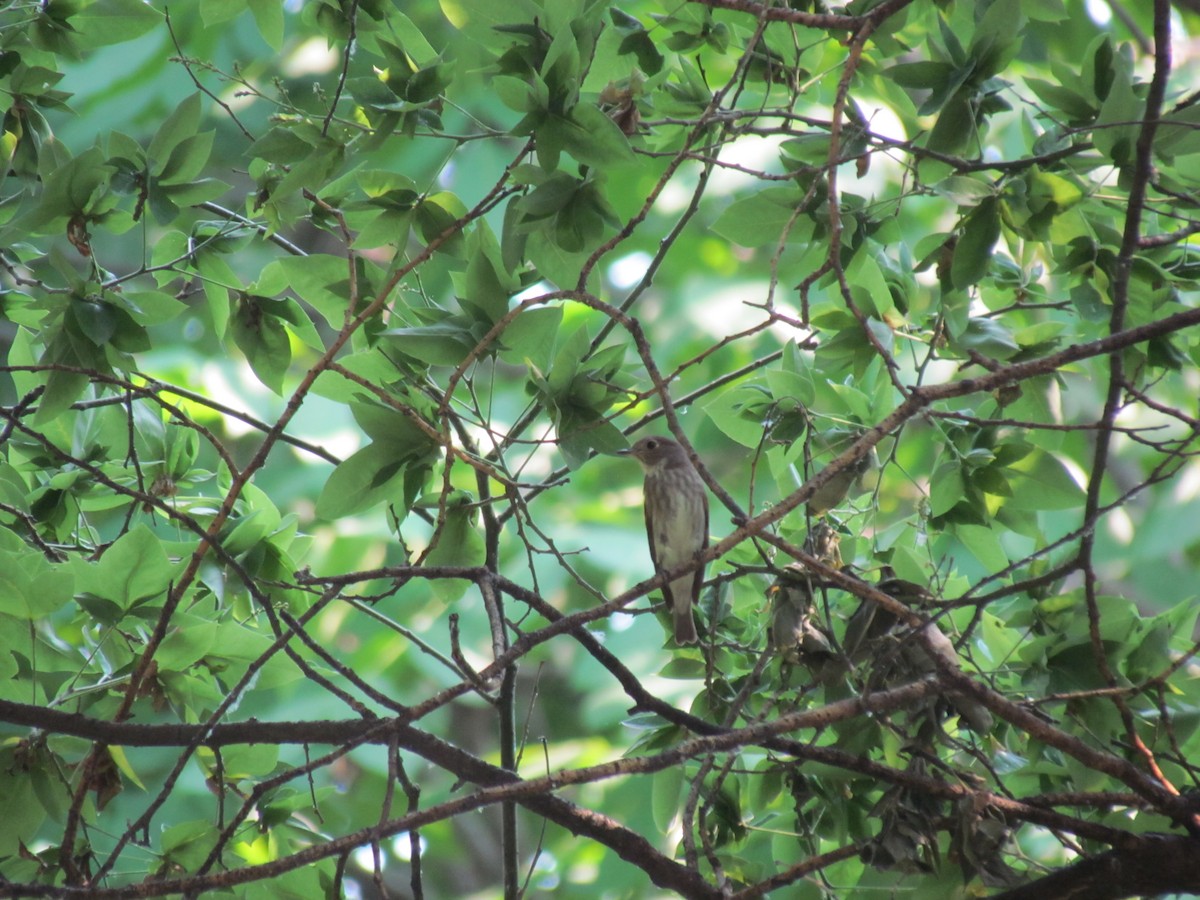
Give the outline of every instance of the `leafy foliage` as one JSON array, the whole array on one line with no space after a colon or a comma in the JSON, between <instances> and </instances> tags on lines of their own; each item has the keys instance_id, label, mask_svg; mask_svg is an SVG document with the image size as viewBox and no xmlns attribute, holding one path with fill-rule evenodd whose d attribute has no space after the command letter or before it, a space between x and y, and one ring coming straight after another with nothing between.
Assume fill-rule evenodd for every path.
<instances>
[{"instance_id":1,"label":"leafy foliage","mask_svg":"<svg viewBox=\"0 0 1200 900\"><path fill-rule=\"evenodd\" d=\"M1196 261L1200 105L1188 43L1196 12L1157 0L1105 21L1080 0L817 4L444 0L440 5L348 0L167 5L126 0L10 4L0 15L0 151L6 162L0 225L0 891L54 897L102 887L112 896L382 892L459 896L534 892L829 897L912 891L924 896L1101 896L1200 891L1195 593L1200 268ZM715 497L698 647L678 648L659 626L634 468L614 455L647 426L687 440Z\"/></svg>"}]
</instances>

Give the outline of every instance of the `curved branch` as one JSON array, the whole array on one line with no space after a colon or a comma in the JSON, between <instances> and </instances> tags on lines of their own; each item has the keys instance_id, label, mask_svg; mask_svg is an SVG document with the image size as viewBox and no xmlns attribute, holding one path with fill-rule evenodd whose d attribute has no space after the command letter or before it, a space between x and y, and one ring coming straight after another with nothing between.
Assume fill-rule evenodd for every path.
<instances>
[{"instance_id":1,"label":"curved branch","mask_svg":"<svg viewBox=\"0 0 1200 900\"><path fill-rule=\"evenodd\" d=\"M1022 886L993 895L992 900L1069 900L1086 897L1090 900L1117 900L1128 897L1167 894L1200 893L1200 841L1190 836L1152 835L1134 837L1128 845L1088 858Z\"/></svg>"}]
</instances>

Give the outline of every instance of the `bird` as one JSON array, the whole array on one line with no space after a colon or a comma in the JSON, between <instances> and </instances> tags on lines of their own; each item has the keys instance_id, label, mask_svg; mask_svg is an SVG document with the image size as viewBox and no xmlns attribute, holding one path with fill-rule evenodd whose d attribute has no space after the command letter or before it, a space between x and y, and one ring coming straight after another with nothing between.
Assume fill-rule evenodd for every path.
<instances>
[{"instance_id":1,"label":"bird","mask_svg":"<svg viewBox=\"0 0 1200 900\"><path fill-rule=\"evenodd\" d=\"M878 649L877 642L899 625L899 620L894 613L884 609L871 600L862 599L847 623L843 646L847 654L857 662L870 658ZM890 566L883 566L877 588L915 609L927 608L936 602L936 598L924 586L897 578Z\"/></svg>"},{"instance_id":2,"label":"bird","mask_svg":"<svg viewBox=\"0 0 1200 900\"><path fill-rule=\"evenodd\" d=\"M778 655L789 664L801 663L818 670L836 655L827 632L819 623L819 617L814 605L810 577L803 565L793 564L786 567L767 591L772 607L771 640Z\"/></svg>"},{"instance_id":3,"label":"bird","mask_svg":"<svg viewBox=\"0 0 1200 900\"><path fill-rule=\"evenodd\" d=\"M818 561L836 570L840 570L845 566L840 551L840 536L835 529L824 520L820 520L813 524L806 537L802 549Z\"/></svg>"},{"instance_id":4,"label":"bird","mask_svg":"<svg viewBox=\"0 0 1200 900\"><path fill-rule=\"evenodd\" d=\"M819 487L807 501L808 512L812 516L820 516L842 503L859 480L873 466L872 454L867 453L832 475L830 479Z\"/></svg>"},{"instance_id":5,"label":"bird","mask_svg":"<svg viewBox=\"0 0 1200 900\"><path fill-rule=\"evenodd\" d=\"M916 629L902 628L897 616L870 600L863 599L847 624L843 647L847 655L856 663L870 659L873 665L886 673L886 679L893 682L930 674L937 670L937 659L955 668L960 668L960 659L953 643L935 621L929 621ZM883 566L876 588L914 610L926 611L937 606L938 598L925 586L896 577L890 567ZM987 708L970 696L959 695L951 698L950 703L968 726L978 734L988 734L995 721ZM919 640L916 631L923 632L924 640Z\"/></svg>"},{"instance_id":6,"label":"bird","mask_svg":"<svg viewBox=\"0 0 1200 900\"><path fill-rule=\"evenodd\" d=\"M669 438L649 436L640 439L619 454L631 456L641 464L644 472L644 513L650 553L657 574L674 569L692 560L707 547L709 516L705 485L682 446ZM673 619L675 640L679 645L696 643L698 639L691 608L698 600L704 577L703 565L663 585L662 592Z\"/></svg>"}]
</instances>

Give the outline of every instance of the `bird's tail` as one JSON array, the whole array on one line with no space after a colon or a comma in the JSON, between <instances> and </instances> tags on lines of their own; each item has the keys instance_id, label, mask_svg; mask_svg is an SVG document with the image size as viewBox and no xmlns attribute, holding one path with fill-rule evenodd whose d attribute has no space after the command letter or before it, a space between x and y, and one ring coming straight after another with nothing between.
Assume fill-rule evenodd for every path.
<instances>
[{"instance_id":1,"label":"bird's tail","mask_svg":"<svg viewBox=\"0 0 1200 900\"><path fill-rule=\"evenodd\" d=\"M690 598L692 594L692 576L676 582L672 585L671 609L674 625L675 640L680 645L697 643L698 637L692 613Z\"/></svg>"}]
</instances>

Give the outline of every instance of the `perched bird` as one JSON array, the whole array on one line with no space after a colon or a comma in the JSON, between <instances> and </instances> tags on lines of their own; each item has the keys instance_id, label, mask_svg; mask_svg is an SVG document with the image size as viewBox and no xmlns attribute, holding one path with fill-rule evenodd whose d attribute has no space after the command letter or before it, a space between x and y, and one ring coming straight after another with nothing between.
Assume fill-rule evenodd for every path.
<instances>
[{"instance_id":1,"label":"perched bird","mask_svg":"<svg viewBox=\"0 0 1200 900\"><path fill-rule=\"evenodd\" d=\"M788 664L803 664L816 673L823 671L836 655L827 632L819 623L819 617L813 601L812 588L807 570L797 563L787 566L767 592L772 604L771 640L776 652Z\"/></svg>"},{"instance_id":2,"label":"perched bird","mask_svg":"<svg viewBox=\"0 0 1200 900\"><path fill-rule=\"evenodd\" d=\"M872 601L863 599L847 624L843 646L847 655L855 662L869 660L888 682L902 681L935 672L937 668L936 658L956 668L960 666L959 656L952 642L935 622L931 621L917 629L924 633L925 641L919 640L915 630L903 627L897 617ZM885 566L876 588L915 610L927 610L936 605L937 597L924 586L895 577L890 568ZM964 722L978 734L987 734L995 723L989 710L972 697L957 695L950 701Z\"/></svg>"},{"instance_id":3,"label":"perched bird","mask_svg":"<svg viewBox=\"0 0 1200 900\"><path fill-rule=\"evenodd\" d=\"M867 453L836 473L826 482L814 492L807 502L808 511L811 516L820 516L842 503L859 480L873 465L872 453Z\"/></svg>"},{"instance_id":4,"label":"perched bird","mask_svg":"<svg viewBox=\"0 0 1200 900\"><path fill-rule=\"evenodd\" d=\"M872 649L872 645L889 633L900 623L897 617L872 601L863 599L848 621L843 646L847 654L856 661L860 661L872 655L878 648ZM935 603L936 599L928 589L916 583L897 578L889 566L883 566L877 588L916 610L926 608Z\"/></svg>"},{"instance_id":5,"label":"perched bird","mask_svg":"<svg viewBox=\"0 0 1200 900\"><path fill-rule=\"evenodd\" d=\"M960 667L960 659L952 641L933 621L922 627L928 642L928 648L914 639L907 639L903 646L904 658L915 673L925 675L936 671L935 657L956 668ZM982 735L990 732L994 724L992 713L974 698L964 695L954 695L949 702L959 714L963 722L975 732Z\"/></svg>"},{"instance_id":6,"label":"perched bird","mask_svg":"<svg viewBox=\"0 0 1200 900\"><path fill-rule=\"evenodd\" d=\"M789 664L803 663L816 672L836 655L827 630L822 625L813 601L814 587L824 584L819 575L801 563L791 563L784 568L766 593L772 604L771 640L778 654ZM802 550L823 564L839 571L843 566L840 550L840 537L833 527L823 520L815 523L806 537Z\"/></svg>"},{"instance_id":7,"label":"perched bird","mask_svg":"<svg viewBox=\"0 0 1200 900\"><path fill-rule=\"evenodd\" d=\"M813 525L806 537L802 549L820 562L834 569L841 570L844 565L840 550L840 537L836 530L824 520L820 520Z\"/></svg>"},{"instance_id":8,"label":"perched bird","mask_svg":"<svg viewBox=\"0 0 1200 900\"><path fill-rule=\"evenodd\" d=\"M650 552L656 572L670 571L694 559L708 545L708 505L705 485L691 463L685 450L673 440L656 436L642 438L622 454L634 457L644 469L644 512ZM691 607L698 599L704 576L703 565L663 586L663 596L673 617L675 639L680 644L696 643L697 638Z\"/></svg>"}]
</instances>

